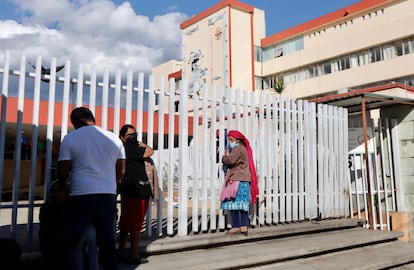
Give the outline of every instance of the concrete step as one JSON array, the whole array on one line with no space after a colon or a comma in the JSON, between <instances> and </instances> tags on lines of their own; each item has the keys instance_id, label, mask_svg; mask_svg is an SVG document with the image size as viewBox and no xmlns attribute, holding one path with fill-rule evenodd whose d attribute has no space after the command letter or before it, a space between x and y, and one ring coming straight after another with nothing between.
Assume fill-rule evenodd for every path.
<instances>
[{"instance_id":1,"label":"concrete step","mask_svg":"<svg viewBox=\"0 0 414 270\"><path fill-rule=\"evenodd\" d=\"M224 238L233 237L235 242L229 245L195 249L186 251L169 253L154 255L149 257L150 263L138 266L140 270L151 269L161 269L165 268L172 269L196 269L200 270L209 269L241 269L246 268L255 269L260 266L283 262L293 261L304 258L320 256L326 254L337 253L345 250L360 249L361 247L375 245L392 241L396 242L396 251L400 243L407 251L407 256L411 252L414 260L414 245L397 242L397 238L402 236L403 233L382 231L372 231L361 228L346 229L327 231L321 231L309 234L268 239L257 239L251 242L237 242L241 236L237 235L233 236L221 236ZM340 263L343 265L335 265L335 270L346 269L352 269L347 264L354 263L351 257L346 261ZM378 259L374 252L364 259L367 263ZM399 261L399 256L392 256L397 265ZM404 262L410 261L411 257L405 257ZM297 268L293 267L285 269L302 269L301 266ZM376 268L360 268L363 269L378 269ZM320 269L318 268L308 268L311 269ZM360 262L364 265L364 261Z\"/></svg>"},{"instance_id":2,"label":"concrete step","mask_svg":"<svg viewBox=\"0 0 414 270\"><path fill-rule=\"evenodd\" d=\"M271 264L263 266L250 268L242 268L244 269L267 270L271 269L286 270L295 270L299 269L304 270L329 270L334 269L338 270L345 269L361 270L376 269L393 269L397 270L408 269L414 269L414 244L395 241L392 242L362 247L349 250L331 253L306 259L298 259L293 261Z\"/></svg>"},{"instance_id":3,"label":"concrete step","mask_svg":"<svg viewBox=\"0 0 414 270\"><path fill-rule=\"evenodd\" d=\"M219 246L232 245L236 243L241 243L299 235L304 235L313 233L347 229L354 228L362 228L363 224L361 220L355 219L330 219L332 220L309 221L290 223L268 226L258 227L249 229L249 233L247 237L243 235L227 235L220 231L214 232L191 234L187 236L181 236L154 238L150 239L144 237L140 243L140 252L147 255L160 254L164 253L177 252L185 250L213 247Z\"/></svg>"},{"instance_id":4,"label":"concrete step","mask_svg":"<svg viewBox=\"0 0 414 270\"><path fill-rule=\"evenodd\" d=\"M191 234L187 236L161 237L155 237L149 238L144 235L140 244L141 254L149 258L149 263L138 266L140 270L151 269L271 269L282 267L289 269L307 269L303 267L317 267L312 269L332 269L332 262L335 266L335 270L348 269L380 269L372 266L380 258L385 260L378 265L402 266L414 260L414 244L404 243L396 240L404 235L400 232L374 231L363 229L361 221L354 219L331 219L333 220L312 221L289 223L253 228L249 230L248 236L240 235L228 235L220 231L205 233ZM41 266L43 262L40 252L23 253L21 268L18 269L31 269L35 266ZM136 266L121 264L120 270L137 269ZM335 257L339 257L340 267L335 264ZM319 268L325 263L327 268ZM369 268L352 268L357 266ZM395 252L404 249L403 253ZM384 249L374 249L380 247ZM322 262L321 266L317 264Z\"/></svg>"},{"instance_id":5,"label":"concrete step","mask_svg":"<svg viewBox=\"0 0 414 270\"><path fill-rule=\"evenodd\" d=\"M395 270L413 270L414 268L414 262L412 263L410 263L394 267L390 268L388 268L388 269L392 270L390 269Z\"/></svg>"}]
</instances>

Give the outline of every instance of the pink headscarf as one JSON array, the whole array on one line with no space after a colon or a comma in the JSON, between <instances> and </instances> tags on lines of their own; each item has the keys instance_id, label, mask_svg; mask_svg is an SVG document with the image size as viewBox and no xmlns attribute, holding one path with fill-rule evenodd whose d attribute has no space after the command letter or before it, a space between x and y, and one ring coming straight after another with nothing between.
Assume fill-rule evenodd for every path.
<instances>
[{"instance_id":1,"label":"pink headscarf","mask_svg":"<svg viewBox=\"0 0 414 270\"><path fill-rule=\"evenodd\" d=\"M254 163L252 151L250 144L247 138L240 132L236 130L231 130L228 132L228 136L232 136L236 139L243 141L243 142L246 147L248 155L250 172L251 174L251 185L250 189L251 195L251 203L254 204L256 203L256 199L259 193L258 186L258 180Z\"/></svg>"}]
</instances>

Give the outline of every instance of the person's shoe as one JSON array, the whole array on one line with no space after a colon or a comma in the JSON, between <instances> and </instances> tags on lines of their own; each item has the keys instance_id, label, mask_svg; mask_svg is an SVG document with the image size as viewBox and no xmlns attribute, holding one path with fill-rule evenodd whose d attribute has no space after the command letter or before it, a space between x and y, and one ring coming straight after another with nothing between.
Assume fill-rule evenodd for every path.
<instances>
[{"instance_id":1,"label":"person's shoe","mask_svg":"<svg viewBox=\"0 0 414 270\"><path fill-rule=\"evenodd\" d=\"M246 236L248 236L248 228L246 227L241 227L240 232L240 233Z\"/></svg>"},{"instance_id":2,"label":"person's shoe","mask_svg":"<svg viewBox=\"0 0 414 270\"><path fill-rule=\"evenodd\" d=\"M118 257L118 261L122 263L127 263L131 260L126 256L119 255Z\"/></svg>"},{"instance_id":3,"label":"person's shoe","mask_svg":"<svg viewBox=\"0 0 414 270\"><path fill-rule=\"evenodd\" d=\"M233 228L229 230L225 233L228 234L239 234L240 232L240 228Z\"/></svg>"},{"instance_id":4,"label":"person's shoe","mask_svg":"<svg viewBox=\"0 0 414 270\"><path fill-rule=\"evenodd\" d=\"M144 258L140 257L138 258L131 258L129 262L130 264L137 265L144 264L149 262L147 258Z\"/></svg>"}]
</instances>

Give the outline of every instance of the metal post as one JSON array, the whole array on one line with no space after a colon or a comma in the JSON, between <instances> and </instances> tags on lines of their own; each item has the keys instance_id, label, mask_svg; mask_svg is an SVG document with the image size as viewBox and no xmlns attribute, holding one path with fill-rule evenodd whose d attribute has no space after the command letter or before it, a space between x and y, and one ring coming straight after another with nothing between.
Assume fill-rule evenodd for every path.
<instances>
[{"instance_id":1,"label":"metal post","mask_svg":"<svg viewBox=\"0 0 414 270\"><path fill-rule=\"evenodd\" d=\"M367 202L366 213L368 218L369 226L372 231L373 228L373 214L371 210L372 209L371 198L371 185L370 176L369 163L368 154L369 156L368 147L368 137L367 128L366 107L365 98L363 95L361 100L362 104L363 129L364 137L365 157L367 184L367 192L368 192L367 196L368 198Z\"/></svg>"}]
</instances>

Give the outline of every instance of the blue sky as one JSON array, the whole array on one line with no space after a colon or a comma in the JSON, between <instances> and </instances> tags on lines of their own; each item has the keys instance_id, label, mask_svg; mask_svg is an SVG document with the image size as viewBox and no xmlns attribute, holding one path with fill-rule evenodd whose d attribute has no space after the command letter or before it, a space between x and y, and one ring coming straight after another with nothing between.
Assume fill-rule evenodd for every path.
<instances>
[{"instance_id":1,"label":"blue sky","mask_svg":"<svg viewBox=\"0 0 414 270\"><path fill-rule=\"evenodd\" d=\"M82 62L85 66L85 71L93 65L110 67L114 70L118 68L150 73L152 67L171 59L180 59L181 36L179 26L181 22L219 2L203 0L160 0L144 1L134 0L128 1L118 0L0 0L0 66L3 60L4 51L10 51L17 64L22 53L26 54L29 60L35 62L36 55L41 55L45 61L50 61L51 57L55 57L59 65L68 60L72 60L72 65L75 69ZM266 14L266 33L270 35L355 3L360 1L354 0L244 0L243 2L264 10Z\"/></svg>"},{"instance_id":2,"label":"blue sky","mask_svg":"<svg viewBox=\"0 0 414 270\"><path fill-rule=\"evenodd\" d=\"M270 35L285 29L310 20L355 3L359 2L359 0L244 0L240 1L266 11L266 16L267 34ZM182 12L190 16L208 8L221 1L195 0L183 0L179 1L175 0L160 0L156 1L131 1L135 11L150 16L166 13L174 11ZM115 0L114 3L122 3L122 0Z\"/></svg>"}]
</instances>

